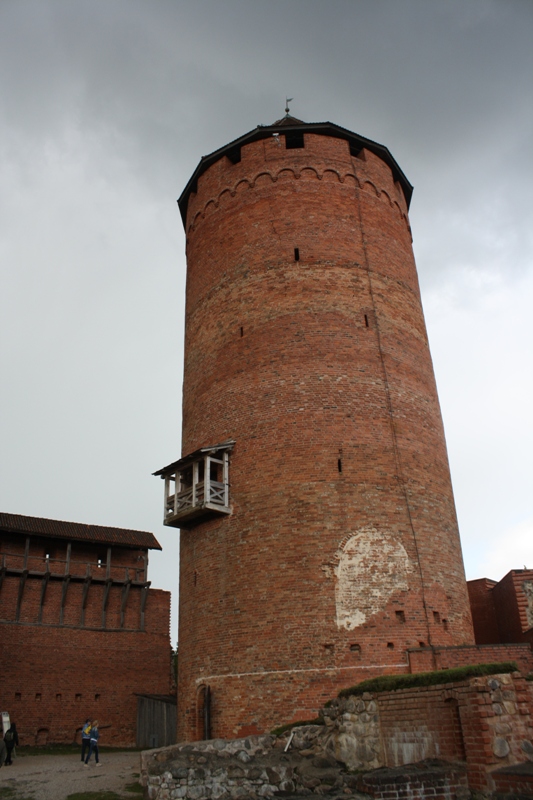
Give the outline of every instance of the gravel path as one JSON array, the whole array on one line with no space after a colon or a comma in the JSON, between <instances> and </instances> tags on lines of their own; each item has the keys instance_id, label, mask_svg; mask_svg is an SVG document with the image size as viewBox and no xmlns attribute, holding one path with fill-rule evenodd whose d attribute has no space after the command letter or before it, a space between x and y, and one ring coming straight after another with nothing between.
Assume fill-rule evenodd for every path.
<instances>
[{"instance_id":1,"label":"gravel path","mask_svg":"<svg viewBox=\"0 0 533 800\"><path fill-rule=\"evenodd\" d=\"M140 796L125 791L126 785L137 782L140 769L140 752L123 752L101 753L101 766L97 768L92 760L88 769L81 763L79 755L51 755L23 756L15 759L12 766L3 766L0 770L0 798L3 789L8 787L16 790L13 800L19 797L37 800L65 800L71 794L84 791L94 792L104 790L113 791L133 800Z\"/></svg>"}]
</instances>

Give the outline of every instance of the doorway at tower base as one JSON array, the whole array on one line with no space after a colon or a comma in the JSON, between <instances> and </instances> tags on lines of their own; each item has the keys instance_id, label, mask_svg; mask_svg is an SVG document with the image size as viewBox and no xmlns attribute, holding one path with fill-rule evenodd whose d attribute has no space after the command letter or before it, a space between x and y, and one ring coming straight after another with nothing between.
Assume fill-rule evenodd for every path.
<instances>
[{"instance_id":1,"label":"doorway at tower base","mask_svg":"<svg viewBox=\"0 0 533 800\"><path fill-rule=\"evenodd\" d=\"M333 699L319 714L319 723L286 728L281 734L254 735L232 740L214 739L144 752L141 757L142 781L150 800L172 797L199 798L268 797L280 792L287 796L293 793L325 793L335 790L336 796L362 792L376 798L403 797L398 788L409 783L417 798L452 798L467 797L468 790L482 791L487 798L501 786L518 788L528 797L533 789L533 685L520 672L498 672L502 665L485 665L485 673L469 678L465 669L459 674L443 673L441 684L408 686L409 675L402 676L405 687L380 691L362 691Z\"/></svg>"}]
</instances>

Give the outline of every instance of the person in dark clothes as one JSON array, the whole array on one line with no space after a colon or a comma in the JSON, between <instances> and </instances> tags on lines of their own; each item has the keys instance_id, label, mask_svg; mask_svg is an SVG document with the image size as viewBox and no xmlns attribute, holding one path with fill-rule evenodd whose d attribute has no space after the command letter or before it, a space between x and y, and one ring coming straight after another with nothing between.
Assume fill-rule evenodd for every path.
<instances>
[{"instance_id":1,"label":"person in dark clothes","mask_svg":"<svg viewBox=\"0 0 533 800\"><path fill-rule=\"evenodd\" d=\"M89 717L82 727L82 742L81 757L81 761L85 761L86 754L88 754L90 747L90 742L91 722Z\"/></svg>"},{"instance_id":2,"label":"person in dark clothes","mask_svg":"<svg viewBox=\"0 0 533 800\"><path fill-rule=\"evenodd\" d=\"M5 761L7 753L7 750L3 736L0 740L0 768L2 767Z\"/></svg>"},{"instance_id":3,"label":"person in dark clothes","mask_svg":"<svg viewBox=\"0 0 533 800\"><path fill-rule=\"evenodd\" d=\"M7 751L5 765L12 765L12 755L14 747L19 745L19 740L17 731L15 723L12 723L10 727L6 732L4 736L4 740L6 747Z\"/></svg>"},{"instance_id":4,"label":"person in dark clothes","mask_svg":"<svg viewBox=\"0 0 533 800\"><path fill-rule=\"evenodd\" d=\"M100 766L99 762L98 741L99 737L98 722L96 719L92 724L92 727L90 733L90 749L85 761L85 766L88 766L88 763L93 752L95 753L96 766Z\"/></svg>"}]
</instances>

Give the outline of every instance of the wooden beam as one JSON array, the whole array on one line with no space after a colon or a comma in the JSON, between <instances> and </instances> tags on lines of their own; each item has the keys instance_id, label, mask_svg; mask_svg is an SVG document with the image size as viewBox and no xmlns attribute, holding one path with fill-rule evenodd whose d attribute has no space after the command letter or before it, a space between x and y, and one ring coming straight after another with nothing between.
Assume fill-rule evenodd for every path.
<instances>
[{"instance_id":1,"label":"wooden beam","mask_svg":"<svg viewBox=\"0 0 533 800\"><path fill-rule=\"evenodd\" d=\"M110 579L111 575L111 554L112 548L108 546L107 550L106 565L106 579Z\"/></svg>"},{"instance_id":2,"label":"wooden beam","mask_svg":"<svg viewBox=\"0 0 533 800\"><path fill-rule=\"evenodd\" d=\"M38 617L38 622L41 623L42 619L43 608L48 584L50 577L50 570L49 561L47 558L46 563L46 570L42 580L41 588L40 603Z\"/></svg>"},{"instance_id":3,"label":"wooden beam","mask_svg":"<svg viewBox=\"0 0 533 800\"><path fill-rule=\"evenodd\" d=\"M107 579L105 583L104 593L102 607L102 622L101 627L104 628L106 627L106 612L109 596L109 594L112 583L111 579Z\"/></svg>"},{"instance_id":4,"label":"wooden beam","mask_svg":"<svg viewBox=\"0 0 533 800\"><path fill-rule=\"evenodd\" d=\"M85 622L85 611L87 602L88 594L91 583L92 578L90 570L90 566L91 565L87 564L87 570L83 588L82 597L81 625L84 626Z\"/></svg>"},{"instance_id":5,"label":"wooden beam","mask_svg":"<svg viewBox=\"0 0 533 800\"><path fill-rule=\"evenodd\" d=\"M24 561L23 570L27 570L29 552L30 542L30 536L26 537L25 546Z\"/></svg>"},{"instance_id":6,"label":"wooden beam","mask_svg":"<svg viewBox=\"0 0 533 800\"><path fill-rule=\"evenodd\" d=\"M64 613L64 609L70 577L69 575L65 575L63 581L61 601L60 610L60 616L59 625L63 624Z\"/></svg>"},{"instance_id":7,"label":"wooden beam","mask_svg":"<svg viewBox=\"0 0 533 800\"><path fill-rule=\"evenodd\" d=\"M129 570L127 567L126 572L126 582L123 587L122 592L121 604L120 621L120 628L124 628L125 612L128 598L131 585L131 581L129 577Z\"/></svg>"},{"instance_id":8,"label":"wooden beam","mask_svg":"<svg viewBox=\"0 0 533 800\"><path fill-rule=\"evenodd\" d=\"M145 626L145 609L148 595L148 591L150 586L150 582L147 582L141 591L141 596L140 619L140 630L144 632Z\"/></svg>"},{"instance_id":9,"label":"wooden beam","mask_svg":"<svg viewBox=\"0 0 533 800\"><path fill-rule=\"evenodd\" d=\"M68 575L70 571L70 564L71 556L72 544L69 542L67 546L67 554L65 568L65 575Z\"/></svg>"},{"instance_id":10,"label":"wooden beam","mask_svg":"<svg viewBox=\"0 0 533 800\"><path fill-rule=\"evenodd\" d=\"M28 570L24 569L21 574L20 578L17 601L16 614L15 620L17 623L20 619L20 614L21 606L23 595L24 588L28 574ZM29 538L27 541L29 542Z\"/></svg>"}]
</instances>

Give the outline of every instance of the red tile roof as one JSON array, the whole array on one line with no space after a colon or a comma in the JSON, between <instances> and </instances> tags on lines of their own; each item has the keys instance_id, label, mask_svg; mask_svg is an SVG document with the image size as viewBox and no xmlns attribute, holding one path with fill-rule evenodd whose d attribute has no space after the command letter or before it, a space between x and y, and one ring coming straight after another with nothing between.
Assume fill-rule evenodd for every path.
<instances>
[{"instance_id":1,"label":"red tile roof","mask_svg":"<svg viewBox=\"0 0 533 800\"><path fill-rule=\"evenodd\" d=\"M62 521L25 516L0 512L0 531L18 534L31 534L41 536L113 545L135 547L161 550L162 548L152 533L148 532Z\"/></svg>"}]
</instances>

